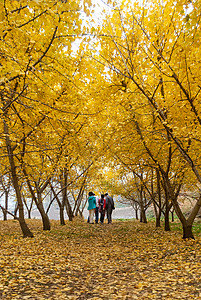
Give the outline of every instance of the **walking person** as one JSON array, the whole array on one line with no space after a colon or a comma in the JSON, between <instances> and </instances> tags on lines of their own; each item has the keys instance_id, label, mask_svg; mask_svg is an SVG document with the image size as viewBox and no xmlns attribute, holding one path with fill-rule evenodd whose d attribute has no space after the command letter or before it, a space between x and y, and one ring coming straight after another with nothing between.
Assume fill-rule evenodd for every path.
<instances>
[{"instance_id":1,"label":"walking person","mask_svg":"<svg viewBox=\"0 0 201 300\"><path fill-rule=\"evenodd\" d=\"M98 224L99 218L99 197L97 196L95 196L96 200L95 216L95 223Z\"/></svg>"},{"instance_id":2,"label":"walking person","mask_svg":"<svg viewBox=\"0 0 201 300\"><path fill-rule=\"evenodd\" d=\"M96 201L95 194L93 192L89 192L88 202L89 218L89 222L90 224L94 224L94 216L96 205Z\"/></svg>"},{"instance_id":3,"label":"walking person","mask_svg":"<svg viewBox=\"0 0 201 300\"><path fill-rule=\"evenodd\" d=\"M106 208L107 214L108 224L112 223L112 212L114 208L115 210L113 198L106 193L105 195L106 203Z\"/></svg>"},{"instance_id":4,"label":"walking person","mask_svg":"<svg viewBox=\"0 0 201 300\"><path fill-rule=\"evenodd\" d=\"M102 195L101 193L101 198L99 200L99 205L100 219L100 223L103 224L104 222L105 213L106 205L106 200L103 193Z\"/></svg>"}]
</instances>

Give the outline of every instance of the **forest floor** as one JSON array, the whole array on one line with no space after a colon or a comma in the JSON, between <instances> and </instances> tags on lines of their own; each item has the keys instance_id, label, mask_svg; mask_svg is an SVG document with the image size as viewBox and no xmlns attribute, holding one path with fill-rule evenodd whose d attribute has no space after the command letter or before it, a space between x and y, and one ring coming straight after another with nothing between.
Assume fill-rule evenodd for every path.
<instances>
[{"instance_id":1,"label":"forest floor","mask_svg":"<svg viewBox=\"0 0 201 300\"><path fill-rule=\"evenodd\" d=\"M112 224L89 224L79 218L71 222L67 221L66 226L60 226L58 221L51 221L52 230L48 231L42 231L42 224L40 220L27 220L28 225L34 234L34 238L22 238L17 220L0 221L0 299L6 300L27 299L52 299L56 300L69 299L98 300L103 299L109 300L118 299L138 299L142 300L155 299L189 299L201 299L201 240L200 225L195 228L195 240L182 240L182 232L179 224L171 224L171 232L165 232L163 228L155 228L154 222L143 224L136 220L120 221L115 220Z\"/></svg>"}]
</instances>

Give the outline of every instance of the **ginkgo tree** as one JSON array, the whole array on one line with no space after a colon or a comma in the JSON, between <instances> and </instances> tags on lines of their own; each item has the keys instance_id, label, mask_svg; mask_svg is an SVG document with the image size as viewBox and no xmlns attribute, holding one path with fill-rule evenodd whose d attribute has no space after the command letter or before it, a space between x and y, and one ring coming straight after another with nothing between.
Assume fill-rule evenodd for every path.
<instances>
[{"instance_id":1,"label":"ginkgo tree","mask_svg":"<svg viewBox=\"0 0 201 300\"><path fill-rule=\"evenodd\" d=\"M26 189L32 196L42 216L44 229L50 229L48 217L43 207L43 192L48 188L58 189L59 184L62 195L61 212L65 201L71 216L73 209L67 200L68 186L67 179L71 179L76 189L95 183L102 189L106 187L103 177L95 175L103 174L107 179L111 176L107 164L115 166L121 164L133 170L140 165L146 165L148 172L159 171L166 199L166 212L169 208L167 201L171 201L183 227L185 237L193 237L192 225L201 203L201 196L187 219L184 215L177 200L181 188L189 179L193 182L201 183L200 170L200 127L201 123L199 115L200 88L199 84L200 56L199 41L200 37L198 12L201 6L198 0L190 4L185 1L159 1L139 3L127 0L115 2L107 1L112 9L111 13L105 15L102 26L92 27L90 33L87 23L82 24L81 13L91 14L91 1L0 1L0 15L1 57L0 66L1 124L1 164L9 166L18 204L20 225L24 236L33 236L25 222L21 186L26 183ZM73 48L76 42L80 45L77 53ZM88 171L85 183L85 170ZM82 197L85 192L81 190Z\"/></svg>"},{"instance_id":2,"label":"ginkgo tree","mask_svg":"<svg viewBox=\"0 0 201 300\"><path fill-rule=\"evenodd\" d=\"M146 113L152 113L157 122L161 124L158 129L161 135L166 135L162 147L167 147L171 144L177 153L180 162L188 171L189 176L196 177L199 183L201 182L200 171L200 125L199 110L200 88L199 84L200 54L199 42L200 38L200 21L198 13L201 4L198 0L190 4L186 1L157 1L142 3L122 1L120 5L116 4L110 15L106 19L101 29L97 34L100 41L100 49L99 62L107 67L109 77L115 88L130 96L127 105L128 109L132 110L138 136L142 143L153 164L158 168L164 180L165 185L176 212L183 226L184 238L193 237L192 225L201 203L201 197L199 197L188 218L185 218L177 201L175 192L162 164L157 160L156 153L160 146L155 138L151 139L142 132L141 120L136 107L142 106L141 114L146 123ZM125 97L123 95L120 99L115 98L116 103L123 102ZM150 130L148 125L146 130Z\"/></svg>"},{"instance_id":3,"label":"ginkgo tree","mask_svg":"<svg viewBox=\"0 0 201 300\"><path fill-rule=\"evenodd\" d=\"M0 9L1 63L0 67L1 77L0 87L1 99L1 126L3 134L1 138L1 164L10 165L13 185L18 203L20 224L24 236L33 236L26 224L24 218L23 203L20 188L21 176L28 176L30 171L40 174L42 169L37 166L43 161L44 178L48 170L51 166L50 162L46 164L46 171L43 159L47 160L44 153L49 154L59 150L56 144L56 140L52 142L55 137L54 131L58 136L63 128L57 124L65 123L68 131L77 130L77 125L73 123L73 119L79 118L80 104L78 93L78 88L73 78L79 65L80 59L76 59L72 47L74 41L80 35L82 21L80 17L81 5L80 1L0 1ZM90 4L83 1L85 12ZM22 171L26 169L23 175Z\"/></svg>"}]
</instances>

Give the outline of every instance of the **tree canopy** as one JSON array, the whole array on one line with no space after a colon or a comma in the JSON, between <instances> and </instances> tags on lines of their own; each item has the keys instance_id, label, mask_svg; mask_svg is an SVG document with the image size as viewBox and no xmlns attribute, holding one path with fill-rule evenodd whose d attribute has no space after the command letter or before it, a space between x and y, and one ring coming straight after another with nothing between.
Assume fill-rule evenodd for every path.
<instances>
[{"instance_id":1,"label":"tree canopy","mask_svg":"<svg viewBox=\"0 0 201 300\"><path fill-rule=\"evenodd\" d=\"M24 219L24 209L23 196L31 198L36 204L42 216L44 230L51 227L43 206L44 193L51 190L60 205L61 211L65 205L70 219L74 212L81 212L79 206L72 208L72 204L68 197L70 190L76 189L75 203L80 203L89 186L95 185L99 191L109 188L114 192L125 197L138 198L141 212L150 201L167 216L172 206L182 224L185 237L193 237L192 226L201 204L201 197L199 193L188 217L184 216L178 200L181 191L198 189L201 183L200 162L201 121L200 116L200 1L154 1L150 2L116 1L108 1L105 10L100 11L101 22L97 23L97 7L90 1L22 1L0 1L0 51L1 139L0 154L2 178L10 183L11 178L18 205L20 225L24 236L32 235ZM121 179L128 188L126 192L120 183ZM161 201L163 197L165 210Z\"/></svg>"}]
</instances>

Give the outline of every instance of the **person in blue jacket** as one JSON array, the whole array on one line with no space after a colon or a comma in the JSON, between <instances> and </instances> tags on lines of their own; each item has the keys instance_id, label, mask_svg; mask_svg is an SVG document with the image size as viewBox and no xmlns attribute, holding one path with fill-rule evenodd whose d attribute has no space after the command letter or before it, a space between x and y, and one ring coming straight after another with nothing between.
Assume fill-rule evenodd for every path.
<instances>
[{"instance_id":1,"label":"person in blue jacket","mask_svg":"<svg viewBox=\"0 0 201 300\"><path fill-rule=\"evenodd\" d=\"M94 193L93 192L89 192L88 202L89 218L89 223L94 224L94 215L96 207L96 198Z\"/></svg>"}]
</instances>

